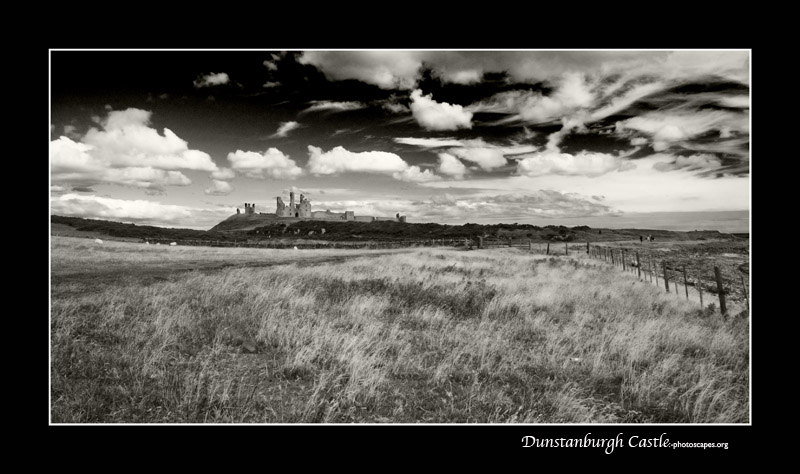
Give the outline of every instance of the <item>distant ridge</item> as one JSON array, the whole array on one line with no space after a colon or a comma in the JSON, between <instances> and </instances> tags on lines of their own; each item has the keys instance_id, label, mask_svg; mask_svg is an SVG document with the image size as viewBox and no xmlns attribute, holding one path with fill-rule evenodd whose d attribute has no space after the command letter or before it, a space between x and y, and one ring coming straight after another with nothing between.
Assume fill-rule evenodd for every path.
<instances>
[{"instance_id":1,"label":"distant ridge","mask_svg":"<svg viewBox=\"0 0 800 474\"><path fill-rule=\"evenodd\" d=\"M481 236L491 239L530 239L534 242L554 241L589 242L605 242L627 240L638 240L640 236L653 235L657 241L670 240L732 239L747 238L748 234L727 234L716 231L677 231L646 229L601 229L584 226L569 227L552 225L542 226L527 224L473 224L454 225L431 223L405 223L390 221L367 222L323 221L294 218L279 218L273 214L259 214L249 215L239 214L230 216L207 231L181 228L168 228L73 217L51 216L51 223L74 229L75 236L101 235L124 239L157 239L235 241L271 238L290 240L309 238L313 234L313 239L344 241L420 239L457 239ZM54 225L54 233L59 234Z\"/></svg>"}]
</instances>

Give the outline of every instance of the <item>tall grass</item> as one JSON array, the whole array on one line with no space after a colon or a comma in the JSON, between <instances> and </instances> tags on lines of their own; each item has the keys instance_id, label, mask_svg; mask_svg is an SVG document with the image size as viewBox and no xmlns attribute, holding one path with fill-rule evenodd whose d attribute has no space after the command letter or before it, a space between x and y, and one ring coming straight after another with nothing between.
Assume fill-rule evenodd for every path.
<instances>
[{"instance_id":1,"label":"tall grass","mask_svg":"<svg viewBox=\"0 0 800 474\"><path fill-rule=\"evenodd\" d=\"M288 265L265 268L226 268L210 274L188 272L168 281L144 284L127 283L65 291L70 280L54 282L51 317L51 414L53 422L151 422L332 423L355 422L400 423L743 423L749 421L749 329L747 320L725 321L654 287L596 266L579 256L546 258L511 249L469 252L441 249L424 250L313 265ZM71 247L54 247L54 260ZM143 261L130 257L132 273Z\"/></svg>"}]
</instances>

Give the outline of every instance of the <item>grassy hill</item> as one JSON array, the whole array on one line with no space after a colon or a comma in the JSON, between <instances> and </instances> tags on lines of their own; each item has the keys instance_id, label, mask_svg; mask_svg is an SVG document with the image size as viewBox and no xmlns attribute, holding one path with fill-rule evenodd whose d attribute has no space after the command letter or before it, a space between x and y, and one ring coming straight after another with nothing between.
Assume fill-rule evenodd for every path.
<instances>
[{"instance_id":1,"label":"grassy hill","mask_svg":"<svg viewBox=\"0 0 800 474\"><path fill-rule=\"evenodd\" d=\"M179 228L165 228L153 226L129 224L111 221L52 215L50 220L54 232L65 231L67 226L75 231L83 233L86 237L95 236L108 236L123 240L140 239L204 240L218 240L222 241L235 240L238 235L212 231L207 231Z\"/></svg>"},{"instance_id":2,"label":"grassy hill","mask_svg":"<svg viewBox=\"0 0 800 474\"><path fill-rule=\"evenodd\" d=\"M219 231L223 232L240 231L250 231L262 226L278 223L295 222L301 221L301 219L291 218L279 218L274 214L254 214L250 215L242 214L234 214L219 223L209 230L213 232Z\"/></svg>"}]
</instances>

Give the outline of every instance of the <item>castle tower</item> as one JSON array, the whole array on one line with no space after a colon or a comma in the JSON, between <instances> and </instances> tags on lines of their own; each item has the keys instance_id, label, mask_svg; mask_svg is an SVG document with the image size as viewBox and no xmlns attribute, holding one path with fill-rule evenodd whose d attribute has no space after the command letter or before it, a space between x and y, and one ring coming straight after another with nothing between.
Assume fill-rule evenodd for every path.
<instances>
[{"instance_id":1,"label":"castle tower","mask_svg":"<svg viewBox=\"0 0 800 474\"><path fill-rule=\"evenodd\" d=\"M311 205L309 200L305 198L305 197L302 193L300 196L300 201L297 207L297 217L308 218L312 217L311 210Z\"/></svg>"}]
</instances>

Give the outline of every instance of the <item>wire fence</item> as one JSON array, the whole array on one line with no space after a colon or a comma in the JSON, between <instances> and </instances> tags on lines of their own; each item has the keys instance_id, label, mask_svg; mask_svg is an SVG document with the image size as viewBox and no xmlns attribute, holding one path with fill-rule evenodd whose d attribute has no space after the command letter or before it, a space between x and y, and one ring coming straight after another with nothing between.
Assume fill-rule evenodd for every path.
<instances>
[{"instance_id":1,"label":"wire fence","mask_svg":"<svg viewBox=\"0 0 800 474\"><path fill-rule=\"evenodd\" d=\"M667 292L688 300L697 301L704 310L718 310L726 318L734 308L743 309L749 316L750 308L749 271L747 277L741 272L726 272L717 265L700 261L690 263L687 270L686 258L666 257L646 248L612 247L608 245L572 242L557 242L533 243L530 239L527 243L518 241L496 242L479 240L478 248L498 248L509 247L526 249L530 252L547 255L576 255L582 253L611 265L622 272L634 275L641 281L648 282L663 289Z\"/></svg>"}]
</instances>

